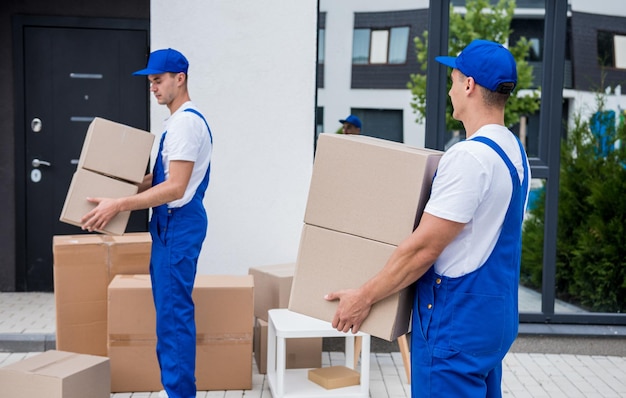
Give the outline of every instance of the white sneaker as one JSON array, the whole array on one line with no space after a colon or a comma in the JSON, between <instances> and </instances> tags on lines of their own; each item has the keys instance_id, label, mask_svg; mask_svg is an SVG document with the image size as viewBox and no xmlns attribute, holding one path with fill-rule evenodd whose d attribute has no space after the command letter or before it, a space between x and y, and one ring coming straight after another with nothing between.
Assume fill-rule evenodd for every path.
<instances>
[{"instance_id":1,"label":"white sneaker","mask_svg":"<svg viewBox=\"0 0 626 398\"><path fill-rule=\"evenodd\" d=\"M161 390L159 393L158 398L168 398L168 395L166 391L165 390Z\"/></svg>"}]
</instances>

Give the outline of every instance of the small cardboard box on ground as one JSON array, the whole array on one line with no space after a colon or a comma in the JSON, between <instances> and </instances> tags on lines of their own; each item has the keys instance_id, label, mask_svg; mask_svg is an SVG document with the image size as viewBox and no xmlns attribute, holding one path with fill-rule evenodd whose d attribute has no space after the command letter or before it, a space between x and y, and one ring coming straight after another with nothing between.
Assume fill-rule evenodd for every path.
<instances>
[{"instance_id":1,"label":"small cardboard box on ground","mask_svg":"<svg viewBox=\"0 0 626 398\"><path fill-rule=\"evenodd\" d=\"M418 223L429 196L432 180L442 153L434 150L414 148L406 145L370 137L324 134L319 137L294 278L289 305L290 310L331 322L338 303L324 300L324 295L332 291L359 286L377 273L384 265L395 248L412 233ZM374 305L361 330L376 337L391 341L409 332L413 295L412 286L401 291Z\"/></svg>"},{"instance_id":2,"label":"small cardboard box on ground","mask_svg":"<svg viewBox=\"0 0 626 398\"><path fill-rule=\"evenodd\" d=\"M72 235L58 235L53 237L53 264L56 317L56 347L59 350L94 355L107 356L107 288L114 276L120 274L149 274L149 266L151 246L151 238L149 232L126 234L122 236L112 236L96 234Z\"/></svg>"},{"instance_id":3,"label":"small cardboard box on ground","mask_svg":"<svg viewBox=\"0 0 626 398\"><path fill-rule=\"evenodd\" d=\"M251 389L252 383L253 278L249 276L197 275L193 293L197 334L196 381L198 390L235 390ZM149 275L117 275L109 286L109 355L111 362L111 392L156 391L162 389L156 351L156 319Z\"/></svg>"},{"instance_id":4,"label":"small cardboard box on ground","mask_svg":"<svg viewBox=\"0 0 626 398\"><path fill-rule=\"evenodd\" d=\"M292 338L286 340L286 369L318 368L322 366L322 356L323 338ZM256 318L254 333L253 351L259 374L266 374L267 370L267 351L268 329L268 323L260 318Z\"/></svg>"},{"instance_id":5,"label":"small cardboard box on ground","mask_svg":"<svg viewBox=\"0 0 626 398\"><path fill-rule=\"evenodd\" d=\"M110 371L109 358L54 350L50 350L4 367L0 368L0 396L8 398L32 398L36 397L57 398L110 398Z\"/></svg>"},{"instance_id":6,"label":"small cardboard box on ground","mask_svg":"<svg viewBox=\"0 0 626 398\"><path fill-rule=\"evenodd\" d=\"M287 308L289 301L293 277L295 270L295 263L280 264L249 267L249 274L254 277L254 311L256 319L254 331L254 340L253 349L258 369L260 374L266 374L267 350L267 331L268 309ZM315 368L321 366L321 359L323 338L303 338L301 339L288 339L286 349L286 369L305 368Z\"/></svg>"},{"instance_id":7,"label":"small cardboard box on ground","mask_svg":"<svg viewBox=\"0 0 626 398\"><path fill-rule=\"evenodd\" d=\"M146 172L154 140L154 135L148 132L97 117L91 122L86 134L80 156L77 169L72 179L60 217L60 221L73 225L81 226L80 219L96 205L86 201L86 197L121 197L135 194L138 189L137 185L141 183ZM101 232L111 234L123 234L127 224L130 212L121 212Z\"/></svg>"}]
</instances>

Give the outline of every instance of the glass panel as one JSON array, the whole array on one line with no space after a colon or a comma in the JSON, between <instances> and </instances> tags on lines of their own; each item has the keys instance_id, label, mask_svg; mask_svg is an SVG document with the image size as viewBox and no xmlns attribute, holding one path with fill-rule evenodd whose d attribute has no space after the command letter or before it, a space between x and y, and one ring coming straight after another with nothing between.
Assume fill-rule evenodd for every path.
<instances>
[{"instance_id":1,"label":"glass panel","mask_svg":"<svg viewBox=\"0 0 626 398\"><path fill-rule=\"evenodd\" d=\"M369 60L370 36L370 29L354 29L353 44L353 49L352 64L367 64Z\"/></svg>"},{"instance_id":2,"label":"glass panel","mask_svg":"<svg viewBox=\"0 0 626 398\"><path fill-rule=\"evenodd\" d=\"M390 41L389 48L389 64L402 64L406 63L408 45L409 33L409 27L397 27L391 29Z\"/></svg>"},{"instance_id":3,"label":"glass panel","mask_svg":"<svg viewBox=\"0 0 626 398\"><path fill-rule=\"evenodd\" d=\"M626 259L624 215L626 211L626 178L626 152L615 147L618 141L626 139L626 125L620 119L621 109L599 104L591 114L578 120L569 128L567 140L562 144L561 166L560 170L556 274L556 297L565 301L578 311L621 313L626 312Z\"/></svg>"},{"instance_id":4,"label":"glass panel","mask_svg":"<svg viewBox=\"0 0 626 398\"><path fill-rule=\"evenodd\" d=\"M520 312L541 312L542 304L542 293L543 255L544 233L545 179L532 179L530 192L527 205L527 210L523 224L521 269L520 274L519 301L518 307Z\"/></svg>"},{"instance_id":5,"label":"glass panel","mask_svg":"<svg viewBox=\"0 0 626 398\"><path fill-rule=\"evenodd\" d=\"M541 40L538 38L530 38L529 41L530 44L528 60L532 62L541 61L542 59L542 55Z\"/></svg>"},{"instance_id":6,"label":"glass panel","mask_svg":"<svg viewBox=\"0 0 626 398\"><path fill-rule=\"evenodd\" d=\"M383 64L387 63L388 48L389 38L389 30L373 30L371 36L371 44L370 63L375 64Z\"/></svg>"},{"instance_id":7,"label":"glass panel","mask_svg":"<svg viewBox=\"0 0 626 398\"><path fill-rule=\"evenodd\" d=\"M325 58L324 56L325 52L325 29L319 29L318 40L318 64L324 64Z\"/></svg>"}]
</instances>

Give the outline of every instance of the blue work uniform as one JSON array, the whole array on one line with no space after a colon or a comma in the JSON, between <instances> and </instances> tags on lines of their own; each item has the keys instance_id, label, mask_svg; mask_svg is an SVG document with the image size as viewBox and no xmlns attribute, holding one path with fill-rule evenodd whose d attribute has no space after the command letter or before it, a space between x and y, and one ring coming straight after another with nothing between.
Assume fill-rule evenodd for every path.
<instances>
[{"instance_id":1,"label":"blue work uniform","mask_svg":"<svg viewBox=\"0 0 626 398\"><path fill-rule=\"evenodd\" d=\"M161 382L170 398L196 398L195 371L196 349L196 331L192 293L200 250L207 231L207 217L203 202L204 194L209 182L210 164L203 179L189 203L177 208L170 208L165 204L153 208L153 212L149 227L152 238L152 246L150 269L153 296L156 310L157 356L161 370ZM153 171L153 186L165 182L165 174L162 159L163 144L167 131L161 137L158 154ZM184 109L201 117L207 126L212 144L211 131L204 117L194 109Z\"/></svg>"},{"instance_id":2,"label":"blue work uniform","mask_svg":"<svg viewBox=\"0 0 626 398\"><path fill-rule=\"evenodd\" d=\"M411 342L412 397L472 397L501 397L502 361L516 337L518 330L518 292L521 250L521 229L528 186L528 170L525 152L521 145L524 181L520 183L516 168L501 148L491 138L477 137L472 139L486 144L499 154L509 170L513 186L512 195L496 245L484 264L476 270L460 277L452 278L436 274L434 266L417 281L413 315Z\"/></svg>"}]
</instances>

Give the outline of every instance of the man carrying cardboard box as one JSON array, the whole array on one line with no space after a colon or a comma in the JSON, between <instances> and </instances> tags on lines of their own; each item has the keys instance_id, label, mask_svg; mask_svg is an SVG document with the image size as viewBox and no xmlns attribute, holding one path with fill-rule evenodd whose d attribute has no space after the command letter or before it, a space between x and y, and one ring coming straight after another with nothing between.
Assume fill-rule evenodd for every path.
<instances>
[{"instance_id":1,"label":"man carrying cardboard box","mask_svg":"<svg viewBox=\"0 0 626 398\"><path fill-rule=\"evenodd\" d=\"M521 142L504 126L504 111L506 102L517 82L516 63L511 53L499 43L476 39L456 57L436 57L437 61L452 68L450 95L456 119L463 122L468 140L455 144L442 156L432 186L431 196L418 226L412 234L394 250L383 269L359 288L329 293L326 300L340 300L332 324L337 330L357 332L374 303L416 282L411 344L412 397L501 397L502 360L516 337L518 328L518 293L522 221L529 190L529 164Z\"/></svg>"},{"instance_id":2,"label":"man carrying cardboard box","mask_svg":"<svg viewBox=\"0 0 626 398\"><path fill-rule=\"evenodd\" d=\"M171 48L151 52L147 68L137 71L133 75L146 75L150 82L150 88L159 103L167 106L171 114L165 122L165 131L162 135L153 173L146 176L137 195L119 198L88 198L96 207L82 218L82 228L89 231L100 230L119 212L149 208L153 209L150 225L152 240L150 268L157 319L157 355L161 369L161 380L165 390L159 396L174 398L191 398L196 396L195 372L196 350L196 332L192 294L198 259L207 228L207 215L202 201L209 182L210 164L212 148L212 134L206 121L190 99L187 84L188 60L179 52Z\"/></svg>"}]
</instances>

